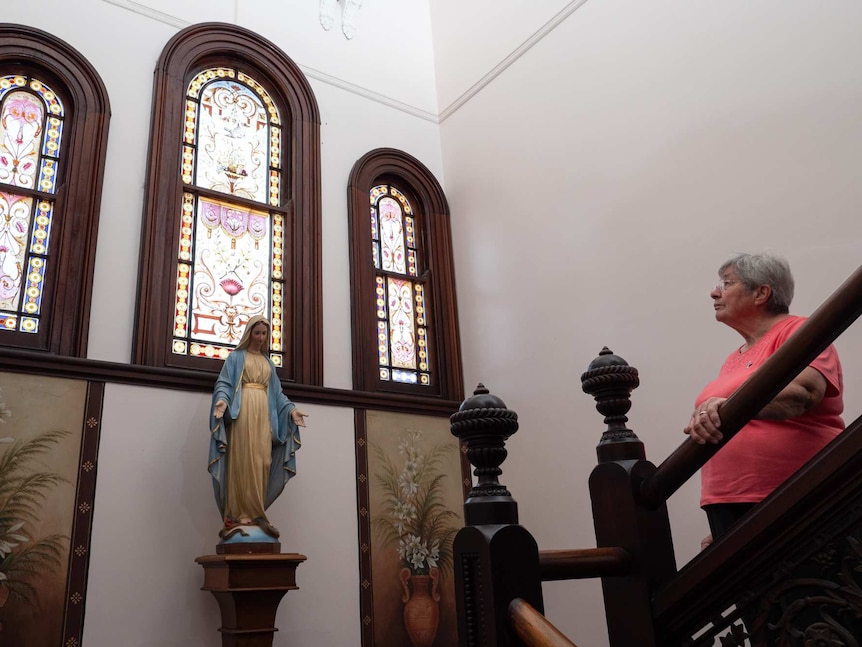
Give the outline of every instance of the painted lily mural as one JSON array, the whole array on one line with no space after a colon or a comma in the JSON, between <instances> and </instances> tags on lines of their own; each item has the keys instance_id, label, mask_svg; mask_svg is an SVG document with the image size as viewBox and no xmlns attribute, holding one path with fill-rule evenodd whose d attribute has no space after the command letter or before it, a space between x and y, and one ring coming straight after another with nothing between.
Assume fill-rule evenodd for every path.
<instances>
[{"instance_id":1,"label":"painted lily mural","mask_svg":"<svg viewBox=\"0 0 862 647\"><path fill-rule=\"evenodd\" d=\"M403 434L398 450L403 462L399 470L379 447L373 446L384 468L376 476L378 485L385 494L385 514L373 519L373 527L381 540L396 547L403 565L414 575L426 575L432 567L450 571L452 566L451 541L459 528L457 515L445 506L441 494L441 486L447 475L440 470L444 456L456 449L453 445L438 445L423 454L416 444L422 435L422 431L407 431Z\"/></svg>"},{"instance_id":2,"label":"painted lily mural","mask_svg":"<svg viewBox=\"0 0 862 647\"><path fill-rule=\"evenodd\" d=\"M441 443L422 449L422 431L408 429L402 432L398 449L400 467L396 466L381 447L372 443L379 462L379 468L375 475L377 488L383 496L381 513L372 518L372 525L380 542L396 551L401 567L399 578L402 591L404 627L413 647L431 647L435 641L439 623L440 579L447 573L451 574L453 562L452 541L461 524L458 515L446 505L444 490L447 474L444 468L447 460L458 448L452 443Z\"/></svg>"}]
</instances>

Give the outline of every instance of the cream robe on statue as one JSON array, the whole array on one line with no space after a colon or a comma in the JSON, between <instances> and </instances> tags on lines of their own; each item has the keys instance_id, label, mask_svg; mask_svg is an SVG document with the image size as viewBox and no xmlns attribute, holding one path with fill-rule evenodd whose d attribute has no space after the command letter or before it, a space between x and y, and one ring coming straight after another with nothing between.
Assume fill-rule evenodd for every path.
<instances>
[{"instance_id":1,"label":"cream robe on statue","mask_svg":"<svg viewBox=\"0 0 862 647\"><path fill-rule=\"evenodd\" d=\"M227 494L224 516L239 520L248 521L265 516L264 503L272 459L271 455L272 441L269 425L268 390L270 371L268 362L259 354L247 353L242 378L240 415L229 428L228 437L230 451L227 458Z\"/></svg>"},{"instance_id":2,"label":"cream robe on statue","mask_svg":"<svg viewBox=\"0 0 862 647\"><path fill-rule=\"evenodd\" d=\"M236 349L226 360L215 386L211 408L221 399L228 403L224 417L218 420L211 414L212 436L210 446L209 471L212 476L216 501L224 519L247 517L252 521L260 516L266 519L264 512L281 492L296 470L295 454L301 445L298 428L289 415L296 407L283 393L274 367L266 356Z\"/></svg>"}]
</instances>

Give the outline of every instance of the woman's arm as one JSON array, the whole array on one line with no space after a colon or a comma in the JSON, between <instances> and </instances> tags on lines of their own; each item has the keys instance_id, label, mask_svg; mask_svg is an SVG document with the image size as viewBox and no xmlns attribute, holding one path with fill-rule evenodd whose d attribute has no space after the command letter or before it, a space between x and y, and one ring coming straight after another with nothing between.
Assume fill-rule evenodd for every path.
<instances>
[{"instance_id":1,"label":"woman's arm","mask_svg":"<svg viewBox=\"0 0 862 647\"><path fill-rule=\"evenodd\" d=\"M801 373L755 416L755 419L767 419L778 420L798 417L821 402L827 390L827 381L819 371L809 366L804 369ZM723 437L721 430L720 409L727 398L712 397L706 400L692 413L689 423L683 431L699 444L711 443L716 445Z\"/></svg>"},{"instance_id":2,"label":"woman's arm","mask_svg":"<svg viewBox=\"0 0 862 647\"><path fill-rule=\"evenodd\" d=\"M754 417L758 419L768 419L777 420L798 417L821 402L827 390L827 382L824 376L816 369L808 366L767 405Z\"/></svg>"}]
</instances>

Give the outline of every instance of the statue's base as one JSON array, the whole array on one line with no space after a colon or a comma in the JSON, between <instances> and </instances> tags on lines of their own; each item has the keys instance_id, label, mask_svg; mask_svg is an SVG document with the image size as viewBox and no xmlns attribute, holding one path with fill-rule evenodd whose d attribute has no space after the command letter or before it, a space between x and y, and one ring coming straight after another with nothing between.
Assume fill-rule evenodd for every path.
<instances>
[{"instance_id":1,"label":"statue's base","mask_svg":"<svg viewBox=\"0 0 862 647\"><path fill-rule=\"evenodd\" d=\"M227 543L217 544L216 551L217 555L232 554L280 554L281 544L277 542L242 542L240 543Z\"/></svg>"},{"instance_id":2,"label":"statue's base","mask_svg":"<svg viewBox=\"0 0 862 647\"><path fill-rule=\"evenodd\" d=\"M306 560L306 556L296 553L274 554L225 554L201 556L195 559L205 570L203 590L212 592L220 606L222 625L219 630L222 634L222 647L271 647L274 633L277 629L274 624L278 604L286 592L297 589L295 574L298 565Z\"/></svg>"}]
</instances>

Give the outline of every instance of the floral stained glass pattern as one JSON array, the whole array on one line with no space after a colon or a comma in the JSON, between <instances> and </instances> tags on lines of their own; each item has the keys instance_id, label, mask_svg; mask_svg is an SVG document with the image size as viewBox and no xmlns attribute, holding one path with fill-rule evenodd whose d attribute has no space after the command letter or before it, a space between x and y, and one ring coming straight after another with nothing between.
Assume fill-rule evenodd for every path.
<instances>
[{"instance_id":1,"label":"floral stained glass pattern","mask_svg":"<svg viewBox=\"0 0 862 647\"><path fill-rule=\"evenodd\" d=\"M226 356L227 352L239 339L248 318L260 314L270 317L269 271L272 252L270 217L267 212L253 211L201 198L195 216L195 250L192 264L182 263L178 281L178 294L184 298L178 301L175 316L176 337L188 339L195 348L190 350L194 355ZM181 241L181 256L191 256L184 242L191 242L190 228L186 226ZM211 344L212 352L206 352Z\"/></svg>"},{"instance_id":2,"label":"floral stained glass pattern","mask_svg":"<svg viewBox=\"0 0 862 647\"><path fill-rule=\"evenodd\" d=\"M0 330L14 330L31 333L38 332L54 204L53 196L56 186L64 113L62 104L54 92L39 80L19 75L0 76Z\"/></svg>"},{"instance_id":3,"label":"floral stained glass pattern","mask_svg":"<svg viewBox=\"0 0 862 647\"><path fill-rule=\"evenodd\" d=\"M418 276L419 252L417 248L415 215L407 197L396 188L389 185L377 185L370 190L373 262L377 273L375 294L376 302L378 363L380 379L399 383L431 385L424 281Z\"/></svg>"},{"instance_id":4,"label":"floral stained glass pattern","mask_svg":"<svg viewBox=\"0 0 862 647\"><path fill-rule=\"evenodd\" d=\"M403 230L404 220L400 206L397 201L389 197L383 197L378 203L378 209L380 217L380 240L382 256L382 266L384 270L402 274L406 272L405 261L406 257Z\"/></svg>"},{"instance_id":5,"label":"floral stained glass pattern","mask_svg":"<svg viewBox=\"0 0 862 647\"><path fill-rule=\"evenodd\" d=\"M281 132L277 110L268 94L252 79L232 69L219 68L202 72L191 82L187 99L183 179L188 184L276 206L279 204Z\"/></svg>"},{"instance_id":6,"label":"floral stained glass pattern","mask_svg":"<svg viewBox=\"0 0 862 647\"><path fill-rule=\"evenodd\" d=\"M283 364L284 213L263 209L280 206L281 154L280 114L265 89L253 79L232 68L213 68L199 73L190 84L186 96L183 141L182 180L187 187L181 212L174 316L173 353L195 357L225 358L240 338L248 318L263 313L272 323L270 346L275 365ZM263 205L261 210L247 206L248 200ZM223 200L203 194L225 194Z\"/></svg>"}]
</instances>

